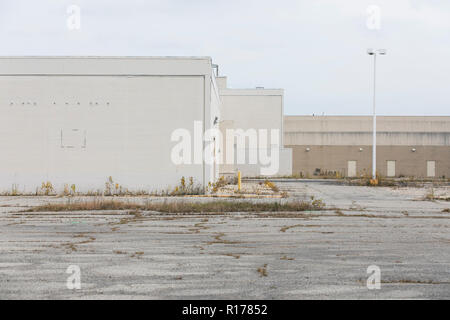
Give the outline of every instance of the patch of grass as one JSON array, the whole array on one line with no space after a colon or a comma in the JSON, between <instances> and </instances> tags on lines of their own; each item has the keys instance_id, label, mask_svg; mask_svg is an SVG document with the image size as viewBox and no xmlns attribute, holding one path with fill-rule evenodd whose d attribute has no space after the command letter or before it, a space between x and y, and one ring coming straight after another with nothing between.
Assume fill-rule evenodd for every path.
<instances>
[{"instance_id":1,"label":"patch of grass","mask_svg":"<svg viewBox=\"0 0 450 320\"><path fill-rule=\"evenodd\" d=\"M229 184L229 183L225 178L224 176L221 176L215 183L211 184L211 182L208 186L208 189L212 189L210 190L214 193L216 193L222 188Z\"/></svg>"},{"instance_id":2,"label":"patch of grass","mask_svg":"<svg viewBox=\"0 0 450 320\"><path fill-rule=\"evenodd\" d=\"M320 210L324 209L326 205L325 204L322 199L314 199L316 198L312 196L311 198L311 202L310 203L313 208L316 208L316 210Z\"/></svg>"},{"instance_id":3,"label":"patch of grass","mask_svg":"<svg viewBox=\"0 0 450 320\"><path fill-rule=\"evenodd\" d=\"M223 233L219 233L214 237L214 241L210 241L206 243L209 245L218 244L225 244L229 245L236 244L240 244L243 242L235 241L231 241L223 239L221 238L225 236L225 234Z\"/></svg>"},{"instance_id":4,"label":"patch of grass","mask_svg":"<svg viewBox=\"0 0 450 320\"><path fill-rule=\"evenodd\" d=\"M92 242L96 240L96 238L94 237L89 237L88 239L81 242L77 243L77 245L83 244L87 244Z\"/></svg>"},{"instance_id":5,"label":"patch of grass","mask_svg":"<svg viewBox=\"0 0 450 320\"><path fill-rule=\"evenodd\" d=\"M264 185L272 190L273 192L278 193L280 191L277 185L274 183L268 180L265 180L264 183Z\"/></svg>"},{"instance_id":6,"label":"patch of grass","mask_svg":"<svg viewBox=\"0 0 450 320\"><path fill-rule=\"evenodd\" d=\"M165 190L130 190L117 182L110 176L106 180L104 189L92 190L85 192L78 192L76 184L64 184L63 189L58 193L53 185L50 181L43 182L41 186L37 187L35 193L27 192L27 193L19 191L19 185L16 184L12 185L11 191L4 191L0 192L0 196L57 196L61 197L76 196L113 196L161 196L168 197L198 195L204 195L206 190L198 183L195 182L193 177L186 178L182 177L179 184L173 188L168 188Z\"/></svg>"},{"instance_id":7,"label":"patch of grass","mask_svg":"<svg viewBox=\"0 0 450 320\"><path fill-rule=\"evenodd\" d=\"M288 192L284 191L280 193L281 197L284 198L288 198L289 196Z\"/></svg>"},{"instance_id":8,"label":"patch of grass","mask_svg":"<svg viewBox=\"0 0 450 320\"><path fill-rule=\"evenodd\" d=\"M261 277L266 277L268 276L267 269L267 264L264 265L264 266L257 269L258 272L260 273Z\"/></svg>"},{"instance_id":9,"label":"patch of grass","mask_svg":"<svg viewBox=\"0 0 450 320\"><path fill-rule=\"evenodd\" d=\"M68 243L64 245L67 249L72 251L74 252L78 251L77 250L76 246L72 243Z\"/></svg>"},{"instance_id":10,"label":"patch of grass","mask_svg":"<svg viewBox=\"0 0 450 320\"><path fill-rule=\"evenodd\" d=\"M327 170L317 169L313 174L313 178L316 179L321 179L325 180L330 179L342 179L344 176L343 172L336 171L332 170ZM298 172L299 173L294 173L291 175L284 176L280 176L279 178L286 179L310 179L312 178L310 173Z\"/></svg>"},{"instance_id":11,"label":"patch of grass","mask_svg":"<svg viewBox=\"0 0 450 320\"><path fill-rule=\"evenodd\" d=\"M298 227L302 227L304 225L295 225L291 226L286 226L281 228L280 231L281 232L285 233L287 230Z\"/></svg>"},{"instance_id":12,"label":"patch of grass","mask_svg":"<svg viewBox=\"0 0 450 320\"><path fill-rule=\"evenodd\" d=\"M38 206L25 211L26 212L53 212L76 211L86 211L109 210L139 210L141 206L136 204L125 202L109 200L99 200L97 199L92 201L69 201L65 203L50 203Z\"/></svg>"},{"instance_id":13,"label":"patch of grass","mask_svg":"<svg viewBox=\"0 0 450 320\"><path fill-rule=\"evenodd\" d=\"M450 197L435 197L431 200L436 201L450 201Z\"/></svg>"},{"instance_id":14,"label":"patch of grass","mask_svg":"<svg viewBox=\"0 0 450 320\"><path fill-rule=\"evenodd\" d=\"M377 176L378 184L374 185L371 182L372 178L370 174L365 173L361 177L357 178L346 178L343 180L344 184L359 186L387 187L412 187L423 188L431 182L434 186L443 186L448 185L448 182L450 182L450 179L444 177L439 179L422 178L412 177L407 177L391 178L380 176L378 173Z\"/></svg>"},{"instance_id":15,"label":"patch of grass","mask_svg":"<svg viewBox=\"0 0 450 320\"><path fill-rule=\"evenodd\" d=\"M182 177L179 185L175 187L173 191L167 193L168 196L176 196L197 195L201 195L205 194L205 190L199 184L195 184L193 177L190 177L187 182L185 177ZM158 195L158 192L155 194Z\"/></svg>"},{"instance_id":16,"label":"patch of grass","mask_svg":"<svg viewBox=\"0 0 450 320\"><path fill-rule=\"evenodd\" d=\"M229 253L225 254L225 256L227 256L232 257L236 259L240 259L241 256L237 254Z\"/></svg>"},{"instance_id":17,"label":"patch of grass","mask_svg":"<svg viewBox=\"0 0 450 320\"><path fill-rule=\"evenodd\" d=\"M54 188L51 182L49 181L45 182L44 182L41 184L40 193L45 195L47 196L54 193Z\"/></svg>"},{"instance_id":18,"label":"patch of grass","mask_svg":"<svg viewBox=\"0 0 450 320\"><path fill-rule=\"evenodd\" d=\"M121 255L125 255L128 253L120 250L114 250L113 253L116 254Z\"/></svg>"},{"instance_id":19,"label":"patch of grass","mask_svg":"<svg viewBox=\"0 0 450 320\"><path fill-rule=\"evenodd\" d=\"M381 283L384 284L413 284L430 285L449 284L449 282L438 282L430 280L419 280L405 279L402 279L398 280L382 280Z\"/></svg>"},{"instance_id":20,"label":"patch of grass","mask_svg":"<svg viewBox=\"0 0 450 320\"><path fill-rule=\"evenodd\" d=\"M144 254L144 252L136 252L130 256L132 257L130 258L139 258L143 256Z\"/></svg>"},{"instance_id":21,"label":"patch of grass","mask_svg":"<svg viewBox=\"0 0 450 320\"><path fill-rule=\"evenodd\" d=\"M152 203L140 204L120 201L96 199L92 201L69 201L65 203L50 203L34 207L23 212L58 212L81 211L114 210L133 210L132 214L136 216L140 215L139 211L152 211L166 213L215 213L238 212L292 212L315 211L324 210L325 205L321 200L301 201L295 201L282 203L277 201L271 202L231 201L189 202L172 202Z\"/></svg>"},{"instance_id":22,"label":"patch of grass","mask_svg":"<svg viewBox=\"0 0 450 320\"><path fill-rule=\"evenodd\" d=\"M280 260L291 261L296 260L294 258L290 258L286 256L284 256L280 258Z\"/></svg>"},{"instance_id":23,"label":"patch of grass","mask_svg":"<svg viewBox=\"0 0 450 320\"><path fill-rule=\"evenodd\" d=\"M301 227L305 228L322 227L319 225L308 225L296 224L298 225L286 226L281 228L280 231L281 232L285 233L288 230L295 228L301 228Z\"/></svg>"}]
</instances>

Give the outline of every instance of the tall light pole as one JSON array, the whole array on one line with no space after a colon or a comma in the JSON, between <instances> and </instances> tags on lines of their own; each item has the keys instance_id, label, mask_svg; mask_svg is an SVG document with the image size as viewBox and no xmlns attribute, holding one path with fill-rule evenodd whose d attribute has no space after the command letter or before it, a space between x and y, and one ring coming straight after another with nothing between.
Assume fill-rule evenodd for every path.
<instances>
[{"instance_id":1,"label":"tall light pole","mask_svg":"<svg viewBox=\"0 0 450 320\"><path fill-rule=\"evenodd\" d=\"M370 55L374 57L374 69L373 92L373 142L372 165L372 179L375 181L377 178L376 174L377 152L377 126L376 103L376 73L376 69L377 55L386 55L386 49L368 49L367 52Z\"/></svg>"}]
</instances>

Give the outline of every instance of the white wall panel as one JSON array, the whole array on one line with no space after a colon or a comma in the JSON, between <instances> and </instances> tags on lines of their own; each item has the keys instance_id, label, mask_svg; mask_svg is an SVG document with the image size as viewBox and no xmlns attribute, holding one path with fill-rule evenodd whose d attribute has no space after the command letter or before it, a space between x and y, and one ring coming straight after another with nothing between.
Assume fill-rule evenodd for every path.
<instances>
[{"instance_id":1,"label":"white wall panel","mask_svg":"<svg viewBox=\"0 0 450 320\"><path fill-rule=\"evenodd\" d=\"M178 184L181 176L194 177L197 182L203 182L203 165L174 165L170 159L171 149L174 145L170 140L172 131L178 128L193 129L193 121L203 121L205 104L205 93L204 76L0 76L0 191L10 190L13 184L17 184L20 191L33 192L43 181L50 181L60 189L65 184L76 184L80 191L103 189L106 180L110 175L120 184L131 189L161 189ZM73 148L66 148L70 144L75 144ZM61 132L63 132L63 140L61 145Z\"/></svg>"}]
</instances>

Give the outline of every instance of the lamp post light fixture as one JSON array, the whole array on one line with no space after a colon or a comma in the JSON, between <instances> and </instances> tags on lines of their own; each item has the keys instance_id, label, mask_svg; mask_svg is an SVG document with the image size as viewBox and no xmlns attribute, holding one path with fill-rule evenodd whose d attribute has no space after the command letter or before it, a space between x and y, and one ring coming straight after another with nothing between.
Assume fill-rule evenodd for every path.
<instances>
[{"instance_id":1,"label":"lamp post light fixture","mask_svg":"<svg viewBox=\"0 0 450 320\"><path fill-rule=\"evenodd\" d=\"M373 144L372 175L373 180L376 181L377 177L376 176L376 170L377 142L377 126L376 103L376 83L377 75L376 71L377 61L377 55L386 55L387 53L385 49L368 49L367 51L368 55L374 56L374 68L373 91Z\"/></svg>"}]
</instances>

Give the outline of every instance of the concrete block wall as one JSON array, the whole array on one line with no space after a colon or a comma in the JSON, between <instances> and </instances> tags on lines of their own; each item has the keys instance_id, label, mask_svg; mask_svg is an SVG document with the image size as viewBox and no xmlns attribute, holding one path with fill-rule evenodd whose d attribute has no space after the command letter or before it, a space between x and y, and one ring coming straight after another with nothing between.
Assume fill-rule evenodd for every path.
<instances>
[{"instance_id":1,"label":"concrete block wall","mask_svg":"<svg viewBox=\"0 0 450 320\"><path fill-rule=\"evenodd\" d=\"M306 176L312 177L320 171L325 172L337 172L341 175L349 176L349 161L356 161L356 176L370 174L372 166L372 117L354 116L285 116L285 145L293 150L293 173L297 175L301 173ZM383 176L388 176L388 161L395 161L395 176L429 177L428 165L430 161L435 163L434 177L450 177L450 117L378 117L377 126L377 171Z\"/></svg>"}]
</instances>

